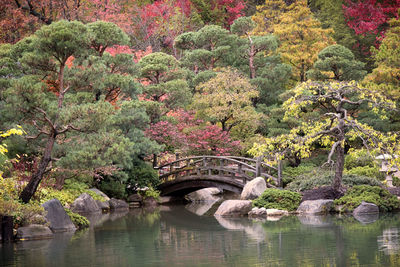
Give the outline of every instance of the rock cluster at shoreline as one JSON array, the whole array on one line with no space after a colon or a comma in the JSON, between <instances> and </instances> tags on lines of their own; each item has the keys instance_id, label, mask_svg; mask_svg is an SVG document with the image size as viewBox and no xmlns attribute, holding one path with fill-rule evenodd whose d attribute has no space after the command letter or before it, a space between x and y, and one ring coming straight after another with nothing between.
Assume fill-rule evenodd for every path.
<instances>
[{"instance_id":1,"label":"rock cluster at shoreline","mask_svg":"<svg viewBox=\"0 0 400 267\"><path fill-rule=\"evenodd\" d=\"M43 224L32 224L17 228L16 240L32 240L52 238L54 233L63 232L72 232L77 230L77 228L73 223L70 217L58 199L52 199L42 204L42 205L46 212L46 215L43 221ZM76 198L70 206L70 210L86 217L95 214L99 214L111 211L126 211L130 209L128 203L123 200L110 198L98 189L94 188L90 190L103 197L104 201L94 200L89 194L85 193Z\"/></svg>"}]
</instances>

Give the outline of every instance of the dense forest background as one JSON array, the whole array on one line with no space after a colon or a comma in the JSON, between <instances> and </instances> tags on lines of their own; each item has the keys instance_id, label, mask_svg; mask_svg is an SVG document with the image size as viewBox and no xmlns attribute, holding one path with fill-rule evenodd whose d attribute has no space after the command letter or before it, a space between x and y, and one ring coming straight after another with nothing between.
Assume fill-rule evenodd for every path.
<instances>
[{"instance_id":1,"label":"dense forest background","mask_svg":"<svg viewBox=\"0 0 400 267\"><path fill-rule=\"evenodd\" d=\"M122 197L140 187L157 184L158 178L151 165L172 160L177 152L181 156L211 154L220 155L266 156L266 160L273 163L283 160L286 167L285 185L325 162L336 165L347 175L381 178L373 155L384 152L394 154L398 148L397 132L400 128L397 106L400 95L400 43L399 0L297 0L162 0L158 1L70 0L0 0L0 129L6 130L22 128L23 134L1 136L8 153L0 154L1 172L4 177L12 176L29 183L21 196L27 203L43 179L55 187L61 187L68 179L98 186L109 194ZM341 163L340 154L347 156Z\"/></svg>"}]
</instances>

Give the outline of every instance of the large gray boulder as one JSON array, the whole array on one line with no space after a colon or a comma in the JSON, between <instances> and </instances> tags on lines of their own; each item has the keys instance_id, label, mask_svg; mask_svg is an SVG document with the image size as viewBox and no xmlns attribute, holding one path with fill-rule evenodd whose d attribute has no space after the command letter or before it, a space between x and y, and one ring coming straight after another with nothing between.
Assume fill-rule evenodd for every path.
<instances>
[{"instance_id":1,"label":"large gray boulder","mask_svg":"<svg viewBox=\"0 0 400 267\"><path fill-rule=\"evenodd\" d=\"M218 197L215 201L199 202L192 202L186 205L185 208L186 209L193 213L198 214L196 215L202 216L206 214L214 205L219 200Z\"/></svg>"},{"instance_id":2,"label":"large gray boulder","mask_svg":"<svg viewBox=\"0 0 400 267\"><path fill-rule=\"evenodd\" d=\"M159 204L156 198L152 197L146 197L143 201L143 205L146 207L155 207L159 205Z\"/></svg>"},{"instance_id":3,"label":"large gray boulder","mask_svg":"<svg viewBox=\"0 0 400 267\"><path fill-rule=\"evenodd\" d=\"M297 210L298 213L303 214L326 214L330 212L333 207L333 200L329 199L321 199L319 200L308 200L301 203Z\"/></svg>"},{"instance_id":4,"label":"large gray boulder","mask_svg":"<svg viewBox=\"0 0 400 267\"><path fill-rule=\"evenodd\" d=\"M129 208L129 204L123 200L112 198L111 198L109 202L111 211L112 210L128 210Z\"/></svg>"},{"instance_id":5,"label":"large gray boulder","mask_svg":"<svg viewBox=\"0 0 400 267\"><path fill-rule=\"evenodd\" d=\"M141 202L143 201L143 197L141 195L136 193L136 194L129 195L128 200L127 198L128 202Z\"/></svg>"},{"instance_id":6,"label":"large gray boulder","mask_svg":"<svg viewBox=\"0 0 400 267\"><path fill-rule=\"evenodd\" d=\"M257 177L249 182L245 185L241 194L241 199L244 200L252 200L258 198L267 188L265 180L261 177Z\"/></svg>"},{"instance_id":7,"label":"large gray boulder","mask_svg":"<svg viewBox=\"0 0 400 267\"><path fill-rule=\"evenodd\" d=\"M22 240L35 240L53 238L53 233L50 229L49 227L41 225L34 224L27 226L23 227L19 227L17 231L17 239Z\"/></svg>"},{"instance_id":8,"label":"large gray boulder","mask_svg":"<svg viewBox=\"0 0 400 267\"><path fill-rule=\"evenodd\" d=\"M233 217L238 216L247 216L247 214L251 211L252 207L252 202L249 200L225 200L219 207L214 215L219 216Z\"/></svg>"},{"instance_id":9,"label":"large gray boulder","mask_svg":"<svg viewBox=\"0 0 400 267\"><path fill-rule=\"evenodd\" d=\"M353 217L354 215L367 214L372 214L379 213L379 209L378 206L372 203L370 203L362 201L362 202L353 212Z\"/></svg>"},{"instance_id":10,"label":"large gray boulder","mask_svg":"<svg viewBox=\"0 0 400 267\"><path fill-rule=\"evenodd\" d=\"M271 217L276 217L278 218L289 215L288 211L284 210L274 209L267 209L263 207L260 208L256 207L255 206L248 214L248 216L254 218L264 218L271 219Z\"/></svg>"},{"instance_id":11,"label":"large gray boulder","mask_svg":"<svg viewBox=\"0 0 400 267\"><path fill-rule=\"evenodd\" d=\"M101 210L94 199L88 194L86 193L82 193L71 205L71 210L74 212L81 214L85 214L96 213L101 212Z\"/></svg>"},{"instance_id":12,"label":"large gray boulder","mask_svg":"<svg viewBox=\"0 0 400 267\"><path fill-rule=\"evenodd\" d=\"M198 190L188 194L186 197L189 201L194 202L214 202L219 199L219 198L215 196L221 193L221 190L215 187L210 187L212 188L206 188Z\"/></svg>"},{"instance_id":13,"label":"large gray boulder","mask_svg":"<svg viewBox=\"0 0 400 267\"><path fill-rule=\"evenodd\" d=\"M76 229L75 225L73 223L68 215L64 209L61 203L58 199L52 199L42 204L43 208L45 209L47 213L45 217L46 217L46 219L50 224L50 229L54 232L75 231Z\"/></svg>"},{"instance_id":14,"label":"large gray boulder","mask_svg":"<svg viewBox=\"0 0 400 267\"><path fill-rule=\"evenodd\" d=\"M88 190L95 192L93 193L95 193L99 196L103 197L103 201L99 200L95 200L99 208L104 212L108 212L110 210L110 206L109 202L110 198L103 192L96 188L92 188Z\"/></svg>"},{"instance_id":15,"label":"large gray boulder","mask_svg":"<svg viewBox=\"0 0 400 267\"><path fill-rule=\"evenodd\" d=\"M266 219L267 215L267 209L263 207L259 208L258 207L254 207L248 214L249 217L265 217Z\"/></svg>"},{"instance_id":16,"label":"large gray boulder","mask_svg":"<svg viewBox=\"0 0 400 267\"><path fill-rule=\"evenodd\" d=\"M92 188L88 190L92 191L98 195L103 197L105 201L109 201L110 199L105 193L96 188Z\"/></svg>"},{"instance_id":17,"label":"large gray boulder","mask_svg":"<svg viewBox=\"0 0 400 267\"><path fill-rule=\"evenodd\" d=\"M110 205L109 201L105 201L95 200L97 205L102 211L102 212L106 212L110 211Z\"/></svg>"}]
</instances>

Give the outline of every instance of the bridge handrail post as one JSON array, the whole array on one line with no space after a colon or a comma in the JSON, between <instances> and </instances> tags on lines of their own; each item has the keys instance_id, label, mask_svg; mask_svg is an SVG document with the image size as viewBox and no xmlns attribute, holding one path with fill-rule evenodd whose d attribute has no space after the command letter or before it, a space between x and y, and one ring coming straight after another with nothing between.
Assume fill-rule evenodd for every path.
<instances>
[{"instance_id":1,"label":"bridge handrail post","mask_svg":"<svg viewBox=\"0 0 400 267\"><path fill-rule=\"evenodd\" d=\"M256 171L255 176L257 177L261 176L261 162L262 158L260 155L258 158L257 156L256 167Z\"/></svg>"},{"instance_id":2,"label":"bridge handrail post","mask_svg":"<svg viewBox=\"0 0 400 267\"><path fill-rule=\"evenodd\" d=\"M175 153L176 158L176 162L177 160L178 162L180 155L179 153ZM179 177L179 173L178 171L175 175L175 179L177 179ZM180 167L180 163L177 162L176 164L178 165L175 167L179 168Z\"/></svg>"},{"instance_id":3,"label":"bridge handrail post","mask_svg":"<svg viewBox=\"0 0 400 267\"><path fill-rule=\"evenodd\" d=\"M223 170L224 163L224 159L219 159L220 163L220 166L219 175L222 175L223 173L222 169Z\"/></svg>"},{"instance_id":4,"label":"bridge handrail post","mask_svg":"<svg viewBox=\"0 0 400 267\"><path fill-rule=\"evenodd\" d=\"M278 160L278 167L277 165L278 172L277 177L278 175L277 179L278 177L277 185L278 183L278 187L282 187L282 181L281 177L282 171L282 161L280 160Z\"/></svg>"}]
</instances>

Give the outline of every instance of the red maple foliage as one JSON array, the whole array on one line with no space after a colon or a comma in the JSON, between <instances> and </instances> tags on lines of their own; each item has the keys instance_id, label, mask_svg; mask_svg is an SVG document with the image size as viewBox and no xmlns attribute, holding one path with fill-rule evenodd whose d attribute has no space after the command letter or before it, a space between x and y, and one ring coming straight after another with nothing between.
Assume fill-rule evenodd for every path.
<instances>
[{"instance_id":1,"label":"red maple foliage","mask_svg":"<svg viewBox=\"0 0 400 267\"><path fill-rule=\"evenodd\" d=\"M196 6L191 0L161 0L153 1L149 4L144 4L140 1L98 0L89 0L85 1L69 0L0 0L0 42L9 43L14 43L22 38L38 29L41 25L50 23L61 19L72 20L79 20L86 23L98 20L102 20L112 22L116 24L131 36L140 40L153 37L162 39L163 45L171 47L175 37L185 31L193 30L190 20L194 13L198 13L200 7ZM243 0L210 0L209 5L212 9L206 11L214 14L207 23L224 25L227 27L237 18L242 15L245 4ZM181 16L185 17L190 22L183 25L178 25L174 19Z\"/></svg>"},{"instance_id":2,"label":"red maple foliage","mask_svg":"<svg viewBox=\"0 0 400 267\"><path fill-rule=\"evenodd\" d=\"M243 15L243 11L245 7L245 5L244 1L240 0L218 0L217 5L218 8L223 10L224 9L226 10L227 16L227 20L225 24L227 26L231 25L233 22L235 20Z\"/></svg>"},{"instance_id":3,"label":"red maple foliage","mask_svg":"<svg viewBox=\"0 0 400 267\"><path fill-rule=\"evenodd\" d=\"M400 7L400 0L346 0L343 6L343 10L347 21L348 26L354 30L356 34L362 34L371 33L376 35L383 34L385 29L382 29L382 26L386 26L388 21L389 20L394 17L398 18L398 10Z\"/></svg>"},{"instance_id":4,"label":"red maple foliage","mask_svg":"<svg viewBox=\"0 0 400 267\"><path fill-rule=\"evenodd\" d=\"M237 153L241 148L240 141L235 141L231 139L229 132L224 131L216 125L210 125L201 120L195 118L194 113L181 110L175 113L169 115L178 121L175 123L168 121L162 121L152 124L146 131L146 135L157 142L166 146L165 150L170 152L178 150L184 155L229 155Z\"/></svg>"}]
</instances>

